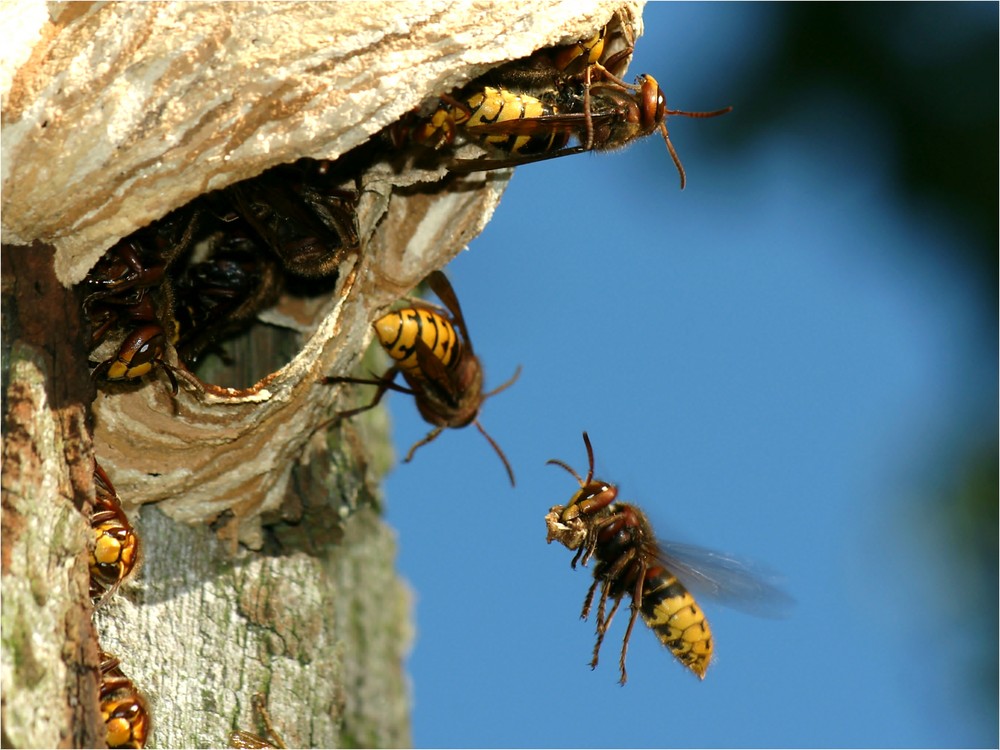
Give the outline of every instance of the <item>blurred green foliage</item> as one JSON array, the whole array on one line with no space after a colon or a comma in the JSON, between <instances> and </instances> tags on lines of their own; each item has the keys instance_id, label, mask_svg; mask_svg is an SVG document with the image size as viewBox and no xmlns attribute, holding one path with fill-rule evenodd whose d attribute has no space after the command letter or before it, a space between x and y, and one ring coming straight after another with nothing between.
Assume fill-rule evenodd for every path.
<instances>
[{"instance_id":1,"label":"blurred green foliage","mask_svg":"<svg viewBox=\"0 0 1000 750\"><path fill-rule=\"evenodd\" d=\"M775 27L768 53L756 59L756 66L744 69L732 89L740 98L732 102L741 119L735 147L748 149L759 136L795 111L816 107L816 95L834 91L843 95L860 118L874 118L887 128L888 163L894 166L897 190L915 212L934 206L952 218L958 235L948 258L963 264L978 283L984 317L991 322L991 341L996 341L996 314L998 298L998 92L1000 82L996 4L942 3L798 3L768 6ZM838 145L845 159L851 159L852 143L846 139Z\"/></svg>"},{"instance_id":2,"label":"blurred green foliage","mask_svg":"<svg viewBox=\"0 0 1000 750\"><path fill-rule=\"evenodd\" d=\"M832 96L829 115L844 118L844 101L861 118L882 128L878 144L893 151L885 155L898 197L917 217L929 216L945 221L955 241L940 249L966 280L980 314L981 328L969 343L984 350L968 352L970 365L995 348L998 337L998 144L1000 140L1000 44L997 5L961 3L809 3L760 6L774 25L765 54L726 83L741 98L732 102L741 119L732 148L749 149L777 123ZM998 692L998 446L995 420L990 435L981 426L998 412L996 389L984 396L974 382L963 393L956 393L955 424L949 426L924 470L942 533L952 541L955 572L962 582L953 606L975 614L981 650L969 669L971 688L986 711L997 711ZM853 145L847 138L835 146L850 160ZM968 399L975 399L976 419L966 419Z\"/></svg>"}]
</instances>

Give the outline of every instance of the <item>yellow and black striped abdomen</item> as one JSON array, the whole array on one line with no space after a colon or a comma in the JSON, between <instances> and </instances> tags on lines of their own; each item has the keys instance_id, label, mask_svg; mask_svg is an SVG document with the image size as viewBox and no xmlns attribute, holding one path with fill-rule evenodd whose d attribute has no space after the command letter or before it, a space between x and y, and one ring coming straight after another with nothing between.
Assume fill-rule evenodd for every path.
<instances>
[{"instance_id":1,"label":"yellow and black striped abdomen","mask_svg":"<svg viewBox=\"0 0 1000 750\"><path fill-rule=\"evenodd\" d=\"M375 321L374 326L381 344L404 372L417 379L424 379L416 352L416 341L421 340L430 349L431 353L447 367L456 365L461 356L461 342L451 322L443 316L426 308L408 308L392 312Z\"/></svg>"},{"instance_id":2,"label":"yellow and black striped abdomen","mask_svg":"<svg viewBox=\"0 0 1000 750\"><path fill-rule=\"evenodd\" d=\"M469 96L466 103L471 112L468 120L462 124L466 127L501 125L510 121L527 120L555 114L552 106L531 95L517 93L486 85L482 90ZM498 149L513 154L532 154L541 153L561 147L567 140L566 136L549 128L539 127L537 133L529 135L499 132L482 136L484 142Z\"/></svg>"},{"instance_id":3,"label":"yellow and black striped abdomen","mask_svg":"<svg viewBox=\"0 0 1000 750\"><path fill-rule=\"evenodd\" d=\"M669 572L652 573L645 583L641 608L642 617L664 645L668 647L675 657L703 679L711 658L713 647L710 627L701 608L683 585Z\"/></svg>"},{"instance_id":4,"label":"yellow and black striped abdomen","mask_svg":"<svg viewBox=\"0 0 1000 750\"><path fill-rule=\"evenodd\" d=\"M589 38L580 40L574 43L558 48L553 56L553 64L558 70L568 73L581 72L585 67L599 62L604 52L608 28L607 24Z\"/></svg>"}]
</instances>

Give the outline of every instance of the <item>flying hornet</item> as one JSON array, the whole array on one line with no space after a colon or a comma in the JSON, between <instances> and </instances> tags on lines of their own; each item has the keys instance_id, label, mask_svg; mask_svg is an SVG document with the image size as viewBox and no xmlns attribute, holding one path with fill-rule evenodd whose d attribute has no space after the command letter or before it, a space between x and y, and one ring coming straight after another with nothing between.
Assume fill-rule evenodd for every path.
<instances>
[{"instance_id":1,"label":"flying hornet","mask_svg":"<svg viewBox=\"0 0 1000 750\"><path fill-rule=\"evenodd\" d=\"M90 518L94 544L90 554L90 597L98 603L108 598L134 570L139 560L139 539L124 513L119 499L110 479L100 465L95 462L94 471L95 495L94 510Z\"/></svg>"},{"instance_id":2,"label":"flying hornet","mask_svg":"<svg viewBox=\"0 0 1000 750\"><path fill-rule=\"evenodd\" d=\"M777 616L792 602L788 595L752 571L751 566L729 556L693 546L658 541L644 512L635 505L617 502L617 487L594 477L594 452L587 432L582 433L588 457L588 471L584 479L564 461L553 459L547 462L567 470L581 486L565 506L553 506L546 516L547 542L558 541L576 553L570 566L596 559L593 572L594 580L585 598L581 618L587 620L599 587L596 620L596 639L590 668L597 667L601 645L624 596L631 597L631 614L622 643L619 664L621 685L627 682L626 657L630 637L639 616L682 665L703 680L713 654L713 636L703 610L682 580L725 603L758 615Z\"/></svg>"},{"instance_id":3,"label":"flying hornet","mask_svg":"<svg viewBox=\"0 0 1000 750\"><path fill-rule=\"evenodd\" d=\"M515 484L514 473L503 451L478 421L478 415L484 401L506 389L518 379L520 367L506 383L487 393L483 393L484 378L481 363L475 354L457 297L447 277L441 271L434 271L425 280L447 309L422 301L414 301L410 307L390 312L373 323L379 342L396 363L379 379L371 379L337 376L326 377L321 382L328 384L348 383L374 385L378 387L373 400L367 405L339 413L321 427L335 420L348 418L376 406L389 389L412 395L423 419L435 427L411 447L403 462L409 462L418 448L435 440L445 428L460 428L473 424L491 445L503 463L511 483ZM393 381L400 372L409 387L399 386Z\"/></svg>"},{"instance_id":4,"label":"flying hornet","mask_svg":"<svg viewBox=\"0 0 1000 750\"><path fill-rule=\"evenodd\" d=\"M129 678L125 676L119 667L119 660L115 657L101 652L101 683L99 696L101 713L106 725L106 743L109 748L144 748L149 738L151 727L151 720L146 703Z\"/></svg>"}]
</instances>

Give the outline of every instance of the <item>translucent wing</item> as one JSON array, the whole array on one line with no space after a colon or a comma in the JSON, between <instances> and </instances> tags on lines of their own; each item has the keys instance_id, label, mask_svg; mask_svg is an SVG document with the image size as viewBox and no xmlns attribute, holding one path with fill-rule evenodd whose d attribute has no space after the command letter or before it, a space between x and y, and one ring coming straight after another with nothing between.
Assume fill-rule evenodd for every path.
<instances>
[{"instance_id":1,"label":"translucent wing","mask_svg":"<svg viewBox=\"0 0 1000 750\"><path fill-rule=\"evenodd\" d=\"M506 168L558 158L587 151L584 146L572 146L550 151L533 154L517 154L502 158L495 159L486 157L470 159L455 159L450 162L447 167L449 171L462 174Z\"/></svg>"},{"instance_id":2,"label":"translucent wing","mask_svg":"<svg viewBox=\"0 0 1000 750\"><path fill-rule=\"evenodd\" d=\"M229 747L239 750L262 750L277 747L263 738L250 732L240 730L230 732L229 739Z\"/></svg>"},{"instance_id":3,"label":"translucent wing","mask_svg":"<svg viewBox=\"0 0 1000 750\"><path fill-rule=\"evenodd\" d=\"M788 616L795 600L780 587L781 577L764 566L738 557L693 545L660 541L656 556L658 560L697 596L709 598L734 609L756 616L776 619Z\"/></svg>"}]
</instances>

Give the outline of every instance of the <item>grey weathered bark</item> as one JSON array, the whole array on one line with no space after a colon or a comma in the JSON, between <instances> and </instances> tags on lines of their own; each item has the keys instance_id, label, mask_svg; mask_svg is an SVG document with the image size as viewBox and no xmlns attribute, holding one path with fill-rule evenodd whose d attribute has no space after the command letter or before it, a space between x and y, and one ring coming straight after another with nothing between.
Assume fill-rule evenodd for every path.
<instances>
[{"instance_id":1,"label":"grey weathered bark","mask_svg":"<svg viewBox=\"0 0 1000 750\"><path fill-rule=\"evenodd\" d=\"M503 4L395 3L110 4L10 3L2 9L6 41L2 61L2 202L4 253L3 700L3 742L15 746L94 745L100 729L96 708L96 654L86 593L87 510L94 493L88 467L93 453L112 476L143 541L144 563L138 577L95 615L100 640L151 702L155 746L218 746L232 727L251 728L250 696L264 690L279 729L294 746L400 746L409 744L406 691L401 662L409 640L408 596L393 570L394 540L379 518L378 477L389 465L382 412L323 434L315 430L331 412L340 389L315 387L319 376L352 372L370 337L370 320L433 269L441 267L483 229L507 181L490 173L456 181L442 172L398 172L378 163L359 177L364 251L342 266L334 295L303 313L285 299L269 319L284 325L296 314L299 351L289 363L245 390L213 387L184 372L177 399L156 380L136 389L102 389L92 404L82 351L80 328L55 321L80 317L73 285L114 241L201 194L304 156L337 159L410 109L510 59L588 35L609 20L619 3L517 1Z\"/></svg>"}]
</instances>

